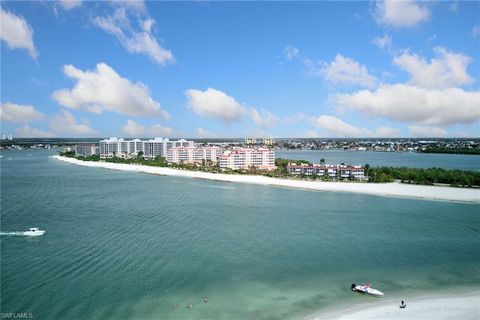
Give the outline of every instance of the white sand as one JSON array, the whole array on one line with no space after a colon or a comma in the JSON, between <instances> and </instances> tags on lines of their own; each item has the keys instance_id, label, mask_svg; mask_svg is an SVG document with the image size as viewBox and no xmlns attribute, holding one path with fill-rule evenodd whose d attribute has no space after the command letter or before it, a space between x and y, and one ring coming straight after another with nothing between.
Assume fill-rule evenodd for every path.
<instances>
[{"instance_id":1,"label":"white sand","mask_svg":"<svg viewBox=\"0 0 480 320\"><path fill-rule=\"evenodd\" d=\"M407 307L403 309L399 308L400 299L380 299L367 305L358 305L334 311L319 313L304 318L304 320L318 320L322 319L349 320L371 320L375 319L388 320L406 319L410 320L419 319L423 320L432 319L449 319L476 320L480 319L480 292L470 293L446 296L437 296L410 298L410 300L405 299Z\"/></svg>"},{"instance_id":2,"label":"white sand","mask_svg":"<svg viewBox=\"0 0 480 320\"><path fill-rule=\"evenodd\" d=\"M308 181L273 178L255 175L241 175L214 173L174 169L170 168L138 165L90 161L84 161L56 155L54 158L62 161L81 166L102 168L125 171L139 172L152 174L198 178L218 181L233 182L267 185L319 191L324 191L347 192L397 197L420 198L434 200L441 200L480 203L480 190L474 189L458 188L439 186L431 186L411 185L399 183L360 183Z\"/></svg>"}]
</instances>

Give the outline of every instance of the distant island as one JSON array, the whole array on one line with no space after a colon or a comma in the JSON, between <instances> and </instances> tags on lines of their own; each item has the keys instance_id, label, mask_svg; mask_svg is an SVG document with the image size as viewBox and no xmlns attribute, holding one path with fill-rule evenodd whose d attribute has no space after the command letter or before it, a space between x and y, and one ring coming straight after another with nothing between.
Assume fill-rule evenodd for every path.
<instances>
[{"instance_id":1,"label":"distant island","mask_svg":"<svg viewBox=\"0 0 480 320\"><path fill-rule=\"evenodd\" d=\"M247 147L266 145L276 150L337 150L348 151L393 152L435 153L454 154L480 155L480 138L275 138L211 138L209 139L192 139L195 143L207 145L217 145ZM81 143L89 144L94 143L98 143L99 138L15 138L11 140L7 139L0 140L0 150L43 149L71 146Z\"/></svg>"},{"instance_id":2,"label":"distant island","mask_svg":"<svg viewBox=\"0 0 480 320\"><path fill-rule=\"evenodd\" d=\"M420 152L425 153L434 153L455 154L463 154L476 155L480 155L480 148L476 148L454 147L434 146L430 146L420 151Z\"/></svg>"}]
</instances>

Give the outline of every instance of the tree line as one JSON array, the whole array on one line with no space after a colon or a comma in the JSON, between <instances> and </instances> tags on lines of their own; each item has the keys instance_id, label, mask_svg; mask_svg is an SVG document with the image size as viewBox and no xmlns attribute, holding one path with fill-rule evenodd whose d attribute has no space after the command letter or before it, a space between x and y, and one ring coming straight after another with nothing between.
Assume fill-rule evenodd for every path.
<instances>
[{"instance_id":1,"label":"tree line","mask_svg":"<svg viewBox=\"0 0 480 320\"><path fill-rule=\"evenodd\" d=\"M365 172L370 182L382 183L385 182L392 182L396 180L399 180L404 183L419 184L423 185L446 184L459 187L480 187L480 171L472 171L453 169L431 168L424 169L420 168L394 167L371 167L366 164L366 170Z\"/></svg>"},{"instance_id":2,"label":"tree line","mask_svg":"<svg viewBox=\"0 0 480 320\"><path fill-rule=\"evenodd\" d=\"M445 147L431 146L433 147L429 147L419 152L424 153L435 153L456 154L465 154L480 155L480 148L469 148L461 147L449 148Z\"/></svg>"}]
</instances>

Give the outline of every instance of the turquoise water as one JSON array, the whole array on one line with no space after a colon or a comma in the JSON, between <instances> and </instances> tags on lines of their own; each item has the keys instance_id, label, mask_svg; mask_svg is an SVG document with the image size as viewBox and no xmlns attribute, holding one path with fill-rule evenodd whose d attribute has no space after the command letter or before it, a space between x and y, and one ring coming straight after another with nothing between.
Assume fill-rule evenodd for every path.
<instances>
[{"instance_id":1,"label":"turquoise water","mask_svg":"<svg viewBox=\"0 0 480 320\"><path fill-rule=\"evenodd\" d=\"M476 155L448 154L432 154L408 152L383 152L361 151L318 150L297 150L293 151L283 150L278 150L275 155L280 158L293 159L300 159L312 162L317 163L323 158L330 164L338 164L343 163L355 165L359 164L363 165L367 163L372 166L382 166L426 168L435 167L450 169L473 170L480 170L480 156Z\"/></svg>"},{"instance_id":2,"label":"turquoise water","mask_svg":"<svg viewBox=\"0 0 480 320\"><path fill-rule=\"evenodd\" d=\"M1 230L13 232L35 226L48 231L43 237L1 236L1 312L30 312L38 319L296 319L335 304L370 303L369 297L353 294L349 289L351 283L368 281L388 295L460 289L480 286L480 205L392 198L328 192L312 192L272 187L140 174L70 165L48 157L53 151L25 151L3 153L1 160ZM193 309L185 308L191 302ZM207 295L208 303L202 301Z\"/></svg>"}]
</instances>

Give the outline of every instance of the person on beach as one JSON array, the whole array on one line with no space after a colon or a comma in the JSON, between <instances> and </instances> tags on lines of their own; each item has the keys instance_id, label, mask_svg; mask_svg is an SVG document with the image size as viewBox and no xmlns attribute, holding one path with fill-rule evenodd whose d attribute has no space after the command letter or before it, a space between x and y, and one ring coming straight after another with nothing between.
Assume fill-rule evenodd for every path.
<instances>
[{"instance_id":1,"label":"person on beach","mask_svg":"<svg viewBox=\"0 0 480 320\"><path fill-rule=\"evenodd\" d=\"M404 309L406 306L405 302L402 300L400 306L400 308Z\"/></svg>"}]
</instances>

